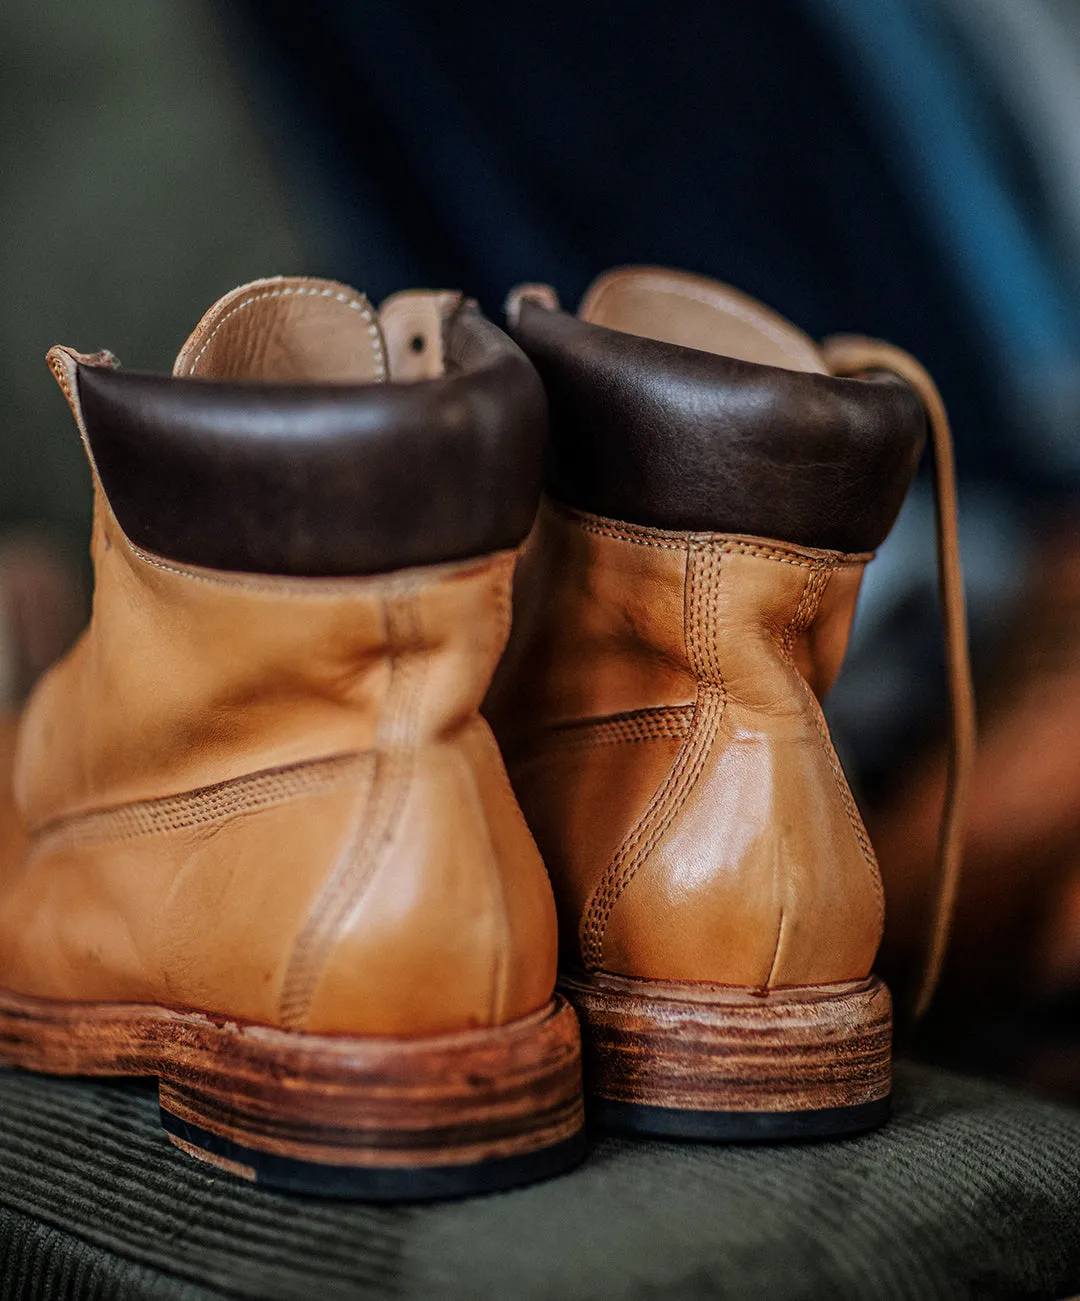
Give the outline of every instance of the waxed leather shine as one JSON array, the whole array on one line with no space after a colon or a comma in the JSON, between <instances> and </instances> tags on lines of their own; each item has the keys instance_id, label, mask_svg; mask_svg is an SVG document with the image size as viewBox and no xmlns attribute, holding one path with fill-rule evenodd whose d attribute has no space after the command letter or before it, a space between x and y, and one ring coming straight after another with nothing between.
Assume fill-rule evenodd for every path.
<instances>
[{"instance_id":1,"label":"waxed leather shine","mask_svg":"<svg viewBox=\"0 0 1080 1301\"><path fill-rule=\"evenodd\" d=\"M0 990L55 1000L165 1005L289 1029L331 1034L420 1036L504 1023L545 1006L555 986L556 920L550 885L479 707L507 637L515 550L359 577L299 578L198 567L139 548L125 535L98 481L92 547L96 581L92 622L74 649L41 681L22 718L13 780L21 833L4 841L10 856L0 866ZM77 372L105 360L54 350L52 363L82 427Z\"/></svg>"},{"instance_id":2,"label":"waxed leather shine","mask_svg":"<svg viewBox=\"0 0 1080 1301\"><path fill-rule=\"evenodd\" d=\"M206 382L198 371L178 377L139 374L100 366L79 366L78 383L88 440L104 490L126 535L139 546L189 563L225 569L310 576L352 576L476 555L518 545L532 522L539 494L545 419L544 395L534 370L511 340L468 304L455 308L444 324L446 373L408 383L251 383L250 379Z\"/></svg>"},{"instance_id":3,"label":"waxed leather shine","mask_svg":"<svg viewBox=\"0 0 1080 1301\"><path fill-rule=\"evenodd\" d=\"M869 974L883 926L882 892L877 865L813 693L829 686L843 657L865 558L728 535L689 535L624 525L547 503L522 566L514 632L489 708L505 747L513 783L555 883L565 964L658 980L693 980L762 988L856 980Z\"/></svg>"},{"instance_id":4,"label":"waxed leather shine","mask_svg":"<svg viewBox=\"0 0 1080 1301\"><path fill-rule=\"evenodd\" d=\"M883 933L883 893L877 862L818 704L842 665L868 549L885 535L907 490L925 437L925 416L913 391L899 381L831 380L822 351L775 315L715 282L650 267L603 276L585 298L580 322L559 311L551 290L527 286L509 301L515 335L546 377L552 408L555 473L518 573L514 629L487 703L519 798L552 875L559 910L562 964L648 980L706 982L762 990L862 980L869 975ZM622 517L581 509L582 500L621 503Z\"/></svg>"},{"instance_id":5,"label":"waxed leather shine","mask_svg":"<svg viewBox=\"0 0 1080 1301\"><path fill-rule=\"evenodd\" d=\"M557 500L597 514L661 528L749 533L816 547L853 551L874 550L892 528L926 440L926 416L914 390L891 375L852 380L806 370L802 349L787 358L787 367L702 350L707 335L699 322L694 347L631 334L524 301L511 331L539 370L549 396L551 431L547 473L548 490ZM777 350L768 335L766 356L775 361ZM683 302L700 310L701 300L687 297ZM730 323L721 342L731 347Z\"/></svg>"}]
</instances>

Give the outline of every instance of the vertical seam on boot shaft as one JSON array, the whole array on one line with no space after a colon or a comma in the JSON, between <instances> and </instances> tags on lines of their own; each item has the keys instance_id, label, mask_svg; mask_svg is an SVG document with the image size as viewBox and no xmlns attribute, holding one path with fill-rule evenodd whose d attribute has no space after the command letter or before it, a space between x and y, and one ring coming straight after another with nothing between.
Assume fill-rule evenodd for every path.
<instances>
[{"instance_id":1,"label":"vertical seam on boot shaft","mask_svg":"<svg viewBox=\"0 0 1080 1301\"><path fill-rule=\"evenodd\" d=\"M723 554L716 545L688 545L684 575L683 636L691 666L700 680L690 728L672 764L647 807L612 858L586 904L579 935L584 965L594 969L603 965L603 948L610 917L620 897L654 850L700 778L726 707L726 692L720 670L716 643L719 576Z\"/></svg>"},{"instance_id":2,"label":"vertical seam on boot shaft","mask_svg":"<svg viewBox=\"0 0 1080 1301\"><path fill-rule=\"evenodd\" d=\"M875 853L845 774L836 753L820 703L810 686L794 663L794 648L798 638L812 626L818 615L834 569L824 566L808 575L796 611L777 643L782 654L794 674L804 695L821 746L831 770L847 817L868 868L877 900L880 928L884 918L884 890Z\"/></svg>"},{"instance_id":3,"label":"vertical seam on boot shaft","mask_svg":"<svg viewBox=\"0 0 1080 1301\"><path fill-rule=\"evenodd\" d=\"M509 913L501 867L491 835L490 824L485 817L484 825L490 847L493 890L497 900L501 932L499 940L493 944L489 1023L495 1026L503 1022L508 989L508 964L512 957L509 951L512 941ZM500 604L500 643L505 650L512 622L514 566L508 569L502 588ZM497 756L497 768L500 784L527 833L532 838L506 770L504 758L500 752ZM478 715L471 723L483 732L487 725Z\"/></svg>"},{"instance_id":4,"label":"vertical seam on boot shaft","mask_svg":"<svg viewBox=\"0 0 1080 1301\"><path fill-rule=\"evenodd\" d=\"M328 288L281 286L275 289L257 293L235 305L219 320L188 367L187 375L192 376L196 373L199 363L215 337L227 322L240 311L258 302L280 297L320 297L339 302L360 314L367 323L376 363L375 383L386 378L385 354L379 329L370 305L365 300Z\"/></svg>"},{"instance_id":5,"label":"vertical seam on boot shaft","mask_svg":"<svg viewBox=\"0 0 1080 1301\"><path fill-rule=\"evenodd\" d=\"M415 768L416 727L426 671L419 606L415 591L385 598L382 605L390 678L376 730L374 776L357 802L346 844L326 879L296 940L286 968L279 1008L281 1023L288 1029L302 1029L307 1025L318 984L344 928L361 903L395 839Z\"/></svg>"},{"instance_id":6,"label":"vertical seam on boot shaft","mask_svg":"<svg viewBox=\"0 0 1080 1301\"><path fill-rule=\"evenodd\" d=\"M796 673L801 685L804 681L794 662L794 647L799 637L811 627L818 614L832 570L823 565L811 568L807 574L796 608L777 642L780 651L792 672ZM774 857L773 866L773 887L777 898L778 916L773 952L763 987L766 991L771 985L778 966L785 921L785 904L784 893L777 878L777 864Z\"/></svg>"}]
</instances>

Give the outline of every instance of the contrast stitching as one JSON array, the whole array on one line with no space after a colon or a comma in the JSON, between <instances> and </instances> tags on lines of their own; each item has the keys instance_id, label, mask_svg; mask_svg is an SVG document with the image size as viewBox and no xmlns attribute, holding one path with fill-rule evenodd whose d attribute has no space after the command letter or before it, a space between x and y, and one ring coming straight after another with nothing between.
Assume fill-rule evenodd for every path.
<instances>
[{"instance_id":1,"label":"contrast stitching","mask_svg":"<svg viewBox=\"0 0 1080 1301\"><path fill-rule=\"evenodd\" d=\"M396 838L413 779L426 660L418 598L415 591L384 602L383 610L391 676L383 711L376 732L373 777L364 799L360 801L347 847L336 862L296 942L286 972L280 1003L280 1018L285 1029L301 1029L306 1024L317 986L334 946L361 903Z\"/></svg>"},{"instance_id":2,"label":"contrast stitching","mask_svg":"<svg viewBox=\"0 0 1080 1301\"><path fill-rule=\"evenodd\" d=\"M341 292L326 288L284 286L254 295L237 304L225 314L210 333L188 368L187 375L194 375L203 356L218 333L229 320L240 311L260 301L288 296L307 296L329 298L359 312L368 325L368 331L371 337L376 365L376 379L380 381L385 378L385 355L380 331L369 305L365 299L353 297Z\"/></svg>"},{"instance_id":3,"label":"contrast stitching","mask_svg":"<svg viewBox=\"0 0 1080 1301\"><path fill-rule=\"evenodd\" d=\"M716 620L721 552L712 546L692 549L688 557L683 626L691 665L700 680L690 728L668 773L639 820L615 854L587 902L580 931L583 962L589 970L603 966L603 943L615 904L655 849L701 776L726 707L726 690L720 673L716 644Z\"/></svg>"},{"instance_id":4,"label":"contrast stitching","mask_svg":"<svg viewBox=\"0 0 1080 1301\"><path fill-rule=\"evenodd\" d=\"M369 765L373 760L369 752L349 753L272 768L178 794L101 808L51 821L34 830L32 852L39 855L63 847L108 841L122 841L149 835L158 835L225 820L313 794L325 793L353 779L358 769Z\"/></svg>"}]
</instances>

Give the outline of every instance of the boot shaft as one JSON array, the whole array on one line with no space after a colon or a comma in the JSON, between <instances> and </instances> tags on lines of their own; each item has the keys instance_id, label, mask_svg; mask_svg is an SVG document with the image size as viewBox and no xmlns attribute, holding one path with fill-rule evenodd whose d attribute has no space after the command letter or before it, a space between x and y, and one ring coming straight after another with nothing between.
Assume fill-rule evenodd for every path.
<instances>
[{"instance_id":1,"label":"boot shaft","mask_svg":"<svg viewBox=\"0 0 1080 1301\"><path fill-rule=\"evenodd\" d=\"M565 962L630 977L763 988L834 983L867 978L882 933L882 889L872 849L818 705L842 665L864 567L900 509L925 439L925 417L915 393L895 379L834 380L813 343L766 310L712 282L648 270L606 276L587 295L580 320L560 312L540 294L511 301L516 335L544 377L551 401L553 450L549 494L522 566L514 631L489 704L518 793L555 881Z\"/></svg>"},{"instance_id":2,"label":"boot shaft","mask_svg":"<svg viewBox=\"0 0 1080 1301\"><path fill-rule=\"evenodd\" d=\"M239 288L212 308L179 355L174 378L123 373L106 353L89 358L54 348L49 361L73 409L94 469L94 617L76 648L45 680L25 714L19 800L31 826L100 803L146 798L167 783L197 787L277 764L394 742L392 686L422 660L426 687L415 707L413 743L453 732L475 713L506 640L513 554L535 511L544 403L529 365L506 338L456 295L400 295L386 307L387 331L362 297L320 281L269 281ZM444 374L418 383L389 382L399 366L413 364L410 342L423 337L428 368Z\"/></svg>"},{"instance_id":3,"label":"boot shaft","mask_svg":"<svg viewBox=\"0 0 1080 1301\"><path fill-rule=\"evenodd\" d=\"M74 412L95 473L94 612L84 636L38 687L22 721L14 781L30 847L0 893L0 985L27 996L188 1006L267 1025L343 1034L432 1034L503 1023L542 1008L554 987L554 913L548 881L479 708L507 637L515 554L536 511L545 410L538 377L515 345L456 294L398 294L378 316L359 295L328 282L297 280L246 285L216 304L181 352L174 377L123 374L108 357L54 349L49 360Z\"/></svg>"}]
</instances>

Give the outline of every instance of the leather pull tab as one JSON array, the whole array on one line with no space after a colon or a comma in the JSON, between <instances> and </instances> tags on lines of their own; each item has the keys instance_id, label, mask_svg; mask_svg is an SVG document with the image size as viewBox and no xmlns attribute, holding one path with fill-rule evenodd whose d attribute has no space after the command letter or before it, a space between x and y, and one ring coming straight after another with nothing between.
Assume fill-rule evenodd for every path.
<instances>
[{"instance_id":1,"label":"leather pull tab","mask_svg":"<svg viewBox=\"0 0 1080 1301\"><path fill-rule=\"evenodd\" d=\"M836 336L825 341L824 354L834 376L853 377L877 370L889 372L908 382L919 396L927 413L933 458L938 572L950 706L950 742L945 803L938 838L937 870L924 950L907 1010L908 1026L914 1026L927 1011L942 972L960 877L964 830L975 754L976 722L959 543L955 464L951 432L943 400L928 372L911 355L887 343L856 336Z\"/></svg>"},{"instance_id":2,"label":"leather pull tab","mask_svg":"<svg viewBox=\"0 0 1080 1301\"><path fill-rule=\"evenodd\" d=\"M378 315L386 346L390 379L395 382L407 382L440 377L445 371L444 333L446 322L463 301L462 295L454 291L405 290L393 295L381 304Z\"/></svg>"}]
</instances>

